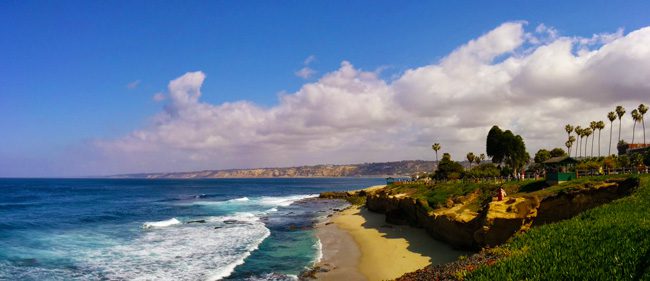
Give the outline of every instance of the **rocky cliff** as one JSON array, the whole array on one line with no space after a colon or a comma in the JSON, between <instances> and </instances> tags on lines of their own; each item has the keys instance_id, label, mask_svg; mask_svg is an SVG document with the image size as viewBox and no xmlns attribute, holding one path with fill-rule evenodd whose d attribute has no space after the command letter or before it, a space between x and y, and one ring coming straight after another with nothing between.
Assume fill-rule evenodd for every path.
<instances>
[{"instance_id":1,"label":"rocky cliff","mask_svg":"<svg viewBox=\"0 0 650 281\"><path fill-rule=\"evenodd\" d=\"M406 176L421 172L434 171L435 161L409 160L406 161L375 163L352 164L348 165L323 165L277 168L236 169L224 170L212 170L189 172L128 174L111 176L113 178L176 178L180 179L201 178L264 178L287 177L362 177L399 176Z\"/></svg>"},{"instance_id":2,"label":"rocky cliff","mask_svg":"<svg viewBox=\"0 0 650 281\"><path fill-rule=\"evenodd\" d=\"M565 190L555 193L549 193L541 197L535 196L521 196L509 197L505 200L488 202L478 211L472 211L469 205L478 194L470 194L455 203L450 201L446 206L432 210L424 200L416 200L403 194L391 194L385 190L381 190L368 194L366 200L366 205L369 210L386 214L386 221L395 224L408 224L426 229L428 233L440 240L445 241L458 248L469 249L476 249L495 246L505 242L516 233L523 232L534 226L554 222L572 217L584 211L630 194L639 184L638 178L630 178L623 180L611 180L577 189Z\"/></svg>"}]
</instances>

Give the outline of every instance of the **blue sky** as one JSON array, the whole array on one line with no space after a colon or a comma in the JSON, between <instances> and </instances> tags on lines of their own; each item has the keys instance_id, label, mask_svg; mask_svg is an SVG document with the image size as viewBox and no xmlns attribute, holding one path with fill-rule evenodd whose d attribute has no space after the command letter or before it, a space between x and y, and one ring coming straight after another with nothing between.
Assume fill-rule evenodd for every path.
<instances>
[{"instance_id":1,"label":"blue sky","mask_svg":"<svg viewBox=\"0 0 650 281\"><path fill-rule=\"evenodd\" d=\"M650 3L646 1L503 1L492 3L485 1L408 2L380 1L119 1L1 1L0 6L0 109L2 116L0 123L0 176L40 176L81 175L108 172L128 172L120 169L90 169L53 167L69 156L70 151L85 151L83 147L97 140L115 140L148 126L166 104L152 100L154 93L168 93L167 83L187 72L200 71L207 75L201 89L201 101L214 105L244 100L263 108L277 106L279 93L292 94L308 83L314 83L326 74L338 70L342 61L349 61L358 70L368 71L383 70L378 76L389 84L408 70L436 63L467 42L478 37L505 22L526 21L526 30L532 30L541 24L552 27L562 35L587 38L598 33L613 33L622 27L625 33L647 26ZM256 159L246 163L220 164L203 163L195 168L256 166ZM151 167L144 165L131 172L182 169L187 166ZM286 159L287 161L267 164L287 165L306 163L318 163L318 159ZM308 67L316 73L306 80L294 74L303 67ZM356 160L343 157L329 162L344 162ZM310 56L316 58L307 65L304 61ZM377 159L360 157L359 162Z\"/></svg>"}]
</instances>

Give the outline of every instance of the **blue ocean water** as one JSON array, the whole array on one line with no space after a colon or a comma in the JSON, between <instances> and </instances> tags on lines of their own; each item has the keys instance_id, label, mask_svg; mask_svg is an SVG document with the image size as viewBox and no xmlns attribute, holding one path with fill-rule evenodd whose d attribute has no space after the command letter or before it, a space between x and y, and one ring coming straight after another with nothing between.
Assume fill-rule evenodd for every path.
<instances>
[{"instance_id":1,"label":"blue ocean water","mask_svg":"<svg viewBox=\"0 0 650 281\"><path fill-rule=\"evenodd\" d=\"M319 259L319 243L313 233L312 224L343 204L339 201L317 200L303 200L324 191L356 189L384 183L383 179L359 178L311 179L211 179L189 180L77 179L0 179L0 280L277 280L294 279L296 275Z\"/></svg>"}]
</instances>

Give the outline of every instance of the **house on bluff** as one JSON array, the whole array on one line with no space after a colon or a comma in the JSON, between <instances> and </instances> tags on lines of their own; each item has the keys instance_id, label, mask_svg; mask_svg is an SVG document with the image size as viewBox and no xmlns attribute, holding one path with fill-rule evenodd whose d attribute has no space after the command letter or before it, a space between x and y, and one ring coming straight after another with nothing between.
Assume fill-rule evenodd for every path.
<instances>
[{"instance_id":1,"label":"house on bluff","mask_svg":"<svg viewBox=\"0 0 650 281\"><path fill-rule=\"evenodd\" d=\"M546 181L549 185L553 185L558 184L562 182L569 181L577 178L577 174L573 168L578 161L568 156L560 156L551 158L543 162L546 174Z\"/></svg>"}]
</instances>

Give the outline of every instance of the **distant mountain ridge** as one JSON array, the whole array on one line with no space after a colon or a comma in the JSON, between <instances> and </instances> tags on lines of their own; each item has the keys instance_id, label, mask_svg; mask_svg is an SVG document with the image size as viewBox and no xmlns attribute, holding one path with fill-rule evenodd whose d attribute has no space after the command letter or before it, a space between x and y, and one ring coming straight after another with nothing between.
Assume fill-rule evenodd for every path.
<instances>
[{"instance_id":1,"label":"distant mountain ridge","mask_svg":"<svg viewBox=\"0 0 650 281\"><path fill-rule=\"evenodd\" d=\"M405 161L373 163L338 165L322 165L291 167L277 168L230 169L226 170L210 170L187 172L155 173L147 173L127 174L108 176L111 178L138 178L161 179L188 179L211 178L273 178L282 177L286 178L291 177L367 177L400 176L408 176L420 172L433 172L435 165L435 161L413 160L403 160Z\"/></svg>"}]
</instances>

